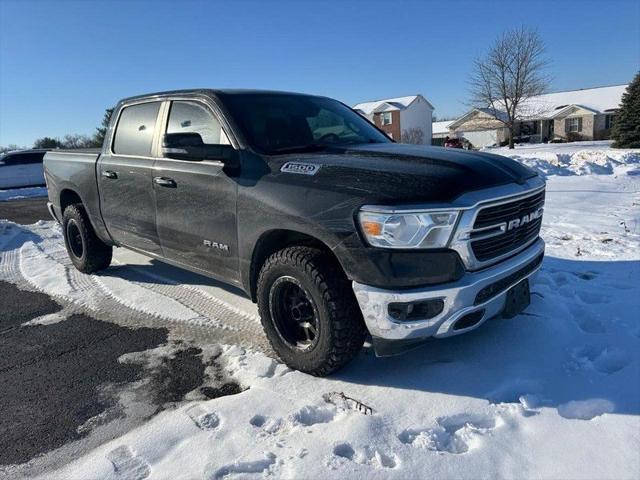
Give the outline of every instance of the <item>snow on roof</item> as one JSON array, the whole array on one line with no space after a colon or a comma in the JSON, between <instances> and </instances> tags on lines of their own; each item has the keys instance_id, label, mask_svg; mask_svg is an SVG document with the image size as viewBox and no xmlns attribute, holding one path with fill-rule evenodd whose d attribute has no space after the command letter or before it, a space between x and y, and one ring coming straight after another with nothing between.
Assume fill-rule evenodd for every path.
<instances>
[{"instance_id":1,"label":"snow on roof","mask_svg":"<svg viewBox=\"0 0 640 480\"><path fill-rule=\"evenodd\" d=\"M368 115L376 111L382 111L401 110L406 108L420 95L411 95L413 96L400 97L360 103L352 107L356 110L359 110Z\"/></svg>"},{"instance_id":2,"label":"snow on roof","mask_svg":"<svg viewBox=\"0 0 640 480\"><path fill-rule=\"evenodd\" d=\"M589 88L577 90L550 93L529 98L521 104L520 115L521 119L537 120L561 117L563 113L569 113L573 107L578 107L596 114L618 109L623 95L629 84L610 86ZM489 108L474 108L456 120L453 127L457 128L458 124L463 122L475 112L482 112L493 116L493 110ZM506 118L506 112L498 112L497 118Z\"/></svg>"},{"instance_id":3,"label":"snow on roof","mask_svg":"<svg viewBox=\"0 0 640 480\"><path fill-rule=\"evenodd\" d=\"M605 111L619 108L622 96L628 86L628 84L612 86L591 88L569 91L550 93L530 98L522 104L524 113L533 118L550 118L556 115L558 111L568 106L573 105L597 112L604 113Z\"/></svg>"},{"instance_id":4,"label":"snow on roof","mask_svg":"<svg viewBox=\"0 0 640 480\"><path fill-rule=\"evenodd\" d=\"M445 134L449 133L449 126L455 121L454 120L450 120L446 121L432 122L432 133L433 135L440 134Z\"/></svg>"}]
</instances>

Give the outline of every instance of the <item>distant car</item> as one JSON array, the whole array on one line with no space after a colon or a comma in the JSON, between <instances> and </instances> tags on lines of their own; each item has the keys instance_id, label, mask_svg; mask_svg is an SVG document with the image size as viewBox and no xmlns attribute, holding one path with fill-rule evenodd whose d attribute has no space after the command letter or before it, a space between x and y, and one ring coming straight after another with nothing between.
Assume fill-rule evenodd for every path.
<instances>
[{"instance_id":1,"label":"distant car","mask_svg":"<svg viewBox=\"0 0 640 480\"><path fill-rule=\"evenodd\" d=\"M464 146L461 140L457 138L450 138L445 141L444 146L446 148L460 148L460 149L464 148Z\"/></svg>"},{"instance_id":2,"label":"distant car","mask_svg":"<svg viewBox=\"0 0 640 480\"><path fill-rule=\"evenodd\" d=\"M43 185L45 184L43 168L43 158L47 150L25 150L21 151L8 152L0 157L0 188L10 188Z\"/></svg>"}]
</instances>

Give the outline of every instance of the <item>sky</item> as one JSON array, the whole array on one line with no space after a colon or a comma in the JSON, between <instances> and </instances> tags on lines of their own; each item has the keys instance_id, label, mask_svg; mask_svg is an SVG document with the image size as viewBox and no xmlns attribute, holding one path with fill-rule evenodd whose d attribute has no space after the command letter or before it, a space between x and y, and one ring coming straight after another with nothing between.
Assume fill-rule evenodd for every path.
<instances>
[{"instance_id":1,"label":"sky","mask_svg":"<svg viewBox=\"0 0 640 480\"><path fill-rule=\"evenodd\" d=\"M547 46L552 91L628 83L640 68L640 4L637 0L473 1L306 1L162 2L130 1L26 1L0 0L0 145L30 146L36 138L74 133L92 134L107 109L123 97L165 90L202 87L259 88L305 92L329 96L349 103L422 93L435 107L435 115L440 118L460 115L467 109L468 85L473 59L484 53L503 30L521 26L536 28Z\"/></svg>"}]
</instances>

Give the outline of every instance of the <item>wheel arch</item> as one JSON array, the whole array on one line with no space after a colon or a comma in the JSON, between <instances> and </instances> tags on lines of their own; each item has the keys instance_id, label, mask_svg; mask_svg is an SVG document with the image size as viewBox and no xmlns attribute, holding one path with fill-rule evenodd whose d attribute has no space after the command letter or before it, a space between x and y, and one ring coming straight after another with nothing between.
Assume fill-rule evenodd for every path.
<instances>
[{"instance_id":1,"label":"wheel arch","mask_svg":"<svg viewBox=\"0 0 640 480\"><path fill-rule=\"evenodd\" d=\"M61 215L63 215L66 208L70 205L77 203L84 204L79 194L75 190L68 188L64 188L60 193L60 204L59 202Z\"/></svg>"},{"instance_id":2,"label":"wheel arch","mask_svg":"<svg viewBox=\"0 0 640 480\"><path fill-rule=\"evenodd\" d=\"M329 246L321 240L316 237L309 234L294 230L286 229L274 229L263 233L258 239L253 249L249 273L249 291L251 299L255 302L257 299L257 286L259 273L266 259L274 253L285 248L293 246L308 246L317 248L329 254L335 261L342 268L338 258Z\"/></svg>"}]
</instances>

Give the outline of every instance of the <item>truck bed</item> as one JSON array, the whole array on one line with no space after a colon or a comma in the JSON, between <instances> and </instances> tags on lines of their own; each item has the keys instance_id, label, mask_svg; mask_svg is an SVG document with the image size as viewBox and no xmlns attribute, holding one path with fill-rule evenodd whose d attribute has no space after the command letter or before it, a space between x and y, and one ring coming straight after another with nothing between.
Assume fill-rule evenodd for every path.
<instances>
[{"instance_id":1,"label":"truck bed","mask_svg":"<svg viewBox=\"0 0 640 480\"><path fill-rule=\"evenodd\" d=\"M106 232L99 209L99 199L96 175L97 162L102 149L90 148L92 149L79 149L53 150L46 153L43 161L44 165L45 179L47 184L49 201L51 205L50 210L55 218L60 222L65 204L81 202L85 206L90 220L95 230L99 232Z\"/></svg>"}]
</instances>

